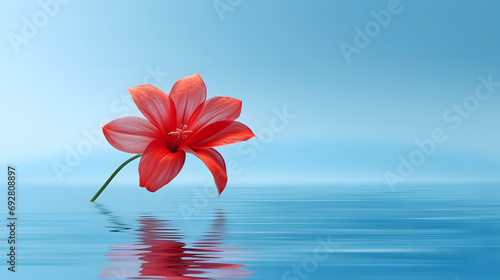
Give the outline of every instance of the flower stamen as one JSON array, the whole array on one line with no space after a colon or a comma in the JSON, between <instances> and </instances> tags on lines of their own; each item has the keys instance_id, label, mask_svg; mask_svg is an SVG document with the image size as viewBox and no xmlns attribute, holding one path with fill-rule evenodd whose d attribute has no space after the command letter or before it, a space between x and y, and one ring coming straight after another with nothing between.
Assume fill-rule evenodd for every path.
<instances>
[{"instance_id":1,"label":"flower stamen","mask_svg":"<svg viewBox=\"0 0 500 280\"><path fill-rule=\"evenodd\" d=\"M181 123L180 128L176 128L176 130L169 133L168 132L168 136L172 136L172 137L176 138L176 140L171 147L172 152L173 151L177 151L177 150L182 143L182 142L186 140L187 137L193 134L193 131L189 130L187 130L187 125L182 124Z\"/></svg>"}]
</instances>

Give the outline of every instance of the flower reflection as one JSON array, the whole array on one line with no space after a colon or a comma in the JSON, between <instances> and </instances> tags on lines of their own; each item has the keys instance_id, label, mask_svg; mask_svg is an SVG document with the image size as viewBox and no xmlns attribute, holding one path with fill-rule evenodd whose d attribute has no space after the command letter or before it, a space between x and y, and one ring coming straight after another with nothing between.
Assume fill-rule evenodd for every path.
<instances>
[{"instance_id":1,"label":"flower reflection","mask_svg":"<svg viewBox=\"0 0 500 280\"><path fill-rule=\"evenodd\" d=\"M139 219L138 240L137 244L129 245L113 246L111 249L114 253L106 255L114 267L103 269L100 278L129 279L166 279L173 280L196 279L241 279L252 272L242 269L243 264L229 263L228 259L234 260L242 254L241 250L227 248L223 239L225 231L225 216L220 212L213 221L210 230L197 242L190 245L184 243L182 234L176 229L167 226L168 221L160 220L153 216L143 216Z\"/></svg>"}]
</instances>

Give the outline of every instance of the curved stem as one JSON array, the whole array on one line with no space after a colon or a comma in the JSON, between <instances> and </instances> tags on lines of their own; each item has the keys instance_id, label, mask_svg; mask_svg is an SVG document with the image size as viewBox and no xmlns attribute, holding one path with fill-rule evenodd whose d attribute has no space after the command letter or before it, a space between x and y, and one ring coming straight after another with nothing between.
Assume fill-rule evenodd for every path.
<instances>
[{"instance_id":1,"label":"curved stem","mask_svg":"<svg viewBox=\"0 0 500 280\"><path fill-rule=\"evenodd\" d=\"M141 157L142 154L135 154L135 155L131 157L120 165L112 174L104 184L94 196L90 201L90 202L94 202L104 190L107 186L121 169L129 163L137 158Z\"/></svg>"}]
</instances>

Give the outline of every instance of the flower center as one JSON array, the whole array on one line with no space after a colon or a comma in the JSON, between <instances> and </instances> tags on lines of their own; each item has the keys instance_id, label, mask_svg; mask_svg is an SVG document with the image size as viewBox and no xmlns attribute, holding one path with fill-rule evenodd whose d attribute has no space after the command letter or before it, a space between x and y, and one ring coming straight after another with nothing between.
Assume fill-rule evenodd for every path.
<instances>
[{"instance_id":1,"label":"flower center","mask_svg":"<svg viewBox=\"0 0 500 280\"><path fill-rule=\"evenodd\" d=\"M180 128L178 128L174 131L171 132L167 135L176 138L175 142L169 147L172 152L176 152L184 140L189 136L193 134L193 131L189 130L187 130L187 126L181 123Z\"/></svg>"}]
</instances>

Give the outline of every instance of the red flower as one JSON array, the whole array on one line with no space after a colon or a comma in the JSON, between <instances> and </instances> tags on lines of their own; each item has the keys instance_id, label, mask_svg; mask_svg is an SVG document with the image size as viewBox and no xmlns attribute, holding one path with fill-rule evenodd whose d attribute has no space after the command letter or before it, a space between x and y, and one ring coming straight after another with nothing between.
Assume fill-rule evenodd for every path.
<instances>
[{"instance_id":1,"label":"red flower","mask_svg":"<svg viewBox=\"0 0 500 280\"><path fill-rule=\"evenodd\" d=\"M206 86L198 73L191 76L182 78L176 82L168 95L152 85L141 85L128 89L137 107L147 119L133 116L120 118L112 121L103 127L103 132L108 142L117 149L129 153L142 153L139 165L140 186L154 192L170 182L179 172L183 166L187 152L193 154L202 160L211 172L215 180L220 195L224 189L228 180L224 159L213 147L226 145L248 140L255 136L247 126L235 120L240 116L242 101L231 97L212 97L206 101Z\"/></svg>"}]
</instances>

